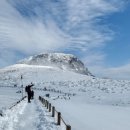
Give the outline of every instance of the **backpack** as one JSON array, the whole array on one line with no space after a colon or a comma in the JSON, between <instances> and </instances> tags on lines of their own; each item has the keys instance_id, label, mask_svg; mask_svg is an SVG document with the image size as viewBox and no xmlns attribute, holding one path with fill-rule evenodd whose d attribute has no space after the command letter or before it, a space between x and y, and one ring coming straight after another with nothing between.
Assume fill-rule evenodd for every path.
<instances>
[{"instance_id":1,"label":"backpack","mask_svg":"<svg viewBox=\"0 0 130 130\"><path fill-rule=\"evenodd\" d=\"M28 92L28 86L25 87L25 92Z\"/></svg>"}]
</instances>

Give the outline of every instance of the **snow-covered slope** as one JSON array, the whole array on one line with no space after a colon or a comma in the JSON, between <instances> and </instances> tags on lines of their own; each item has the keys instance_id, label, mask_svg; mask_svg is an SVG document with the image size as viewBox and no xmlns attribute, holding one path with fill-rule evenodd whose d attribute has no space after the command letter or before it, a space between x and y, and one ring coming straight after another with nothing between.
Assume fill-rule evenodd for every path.
<instances>
[{"instance_id":1,"label":"snow-covered slope","mask_svg":"<svg viewBox=\"0 0 130 130\"><path fill-rule=\"evenodd\" d=\"M19 64L15 64L17 65L10 66L0 70L0 85L4 85L13 86L15 84L17 84L19 87L21 83L21 74L23 77L22 81L23 79L24 85L25 85L29 83L34 82L36 84L45 83L43 82L58 81L69 81L67 80L74 81L72 80L76 81L78 79L82 79L88 77L92 77L90 76L80 74L70 71L65 71L60 69L56 67L48 66L33 65Z\"/></svg>"},{"instance_id":2,"label":"snow-covered slope","mask_svg":"<svg viewBox=\"0 0 130 130\"><path fill-rule=\"evenodd\" d=\"M32 56L28 58L22 60L17 63L23 64L34 65L52 66L57 67L63 70L67 70L75 72L82 74L88 75L92 75L84 65L78 58L71 54L57 53L47 53L43 54Z\"/></svg>"},{"instance_id":3,"label":"snow-covered slope","mask_svg":"<svg viewBox=\"0 0 130 130\"><path fill-rule=\"evenodd\" d=\"M102 79L94 77L80 74L70 71L66 71L56 67L48 66L33 65L21 64L15 64L17 65L10 66L0 70L0 86L14 86L16 83L18 87L22 84L25 86L33 82L37 88L42 88L46 87L49 89L54 89L63 91L68 93L80 95L80 93L86 97L87 97L89 103L90 102L103 104L120 105L126 105L130 104L129 96L130 94L130 81L124 80L123 80ZM21 81L21 74L23 78Z\"/></svg>"},{"instance_id":4,"label":"snow-covered slope","mask_svg":"<svg viewBox=\"0 0 130 130\"><path fill-rule=\"evenodd\" d=\"M42 64L35 65L31 63L27 64L24 64L25 60L22 64L18 64L4 68L5 69L0 69L0 102L1 108L10 105L8 102L13 102L21 97L21 93L15 93L20 89L22 83L24 87L32 82L36 85L34 86L35 96L36 100L39 95L43 96L47 93L51 94L50 95L49 101L55 106L57 110L61 112L64 118L66 122L72 126L72 129L79 130L77 129L85 130L89 129L94 130L125 130L129 130L130 126L129 124L130 116L129 117L130 111L130 81L122 80L102 79L87 75L85 75L71 71L68 69L62 69L58 66L49 64L44 65ZM18 87L10 89L5 86L14 86L16 83ZM36 104L30 104L36 109ZM25 111L29 109L28 104L25 110ZM47 91L43 91L46 86ZM34 113L38 113L33 109L32 109ZM3 119L1 124L3 125L4 119ZM2 101L6 98L6 102ZM21 81L21 74L23 78ZM24 112L22 116L26 115ZM25 121L21 119L23 123ZM12 130L18 130L17 128ZM31 126L35 128L35 126ZM0 121L1 123L1 118ZM7 130L9 129L4 129Z\"/></svg>"}]
</instances>

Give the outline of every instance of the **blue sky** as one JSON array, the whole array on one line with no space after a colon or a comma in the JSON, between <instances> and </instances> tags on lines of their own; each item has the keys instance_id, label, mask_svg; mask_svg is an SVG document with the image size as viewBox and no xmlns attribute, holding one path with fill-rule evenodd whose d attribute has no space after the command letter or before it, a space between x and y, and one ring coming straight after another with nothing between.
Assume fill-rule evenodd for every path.
<instances>
[{"instance_id":1,"label":"blue sky","mask_svg":"<svg viewBox=\"0 0 130 130\"><path fill-rule=\"evenodd\" d=\"M71 53L75 55L81 59L92 73L97 76L102 77L108 77L118 79L130 79L130 52L129 54L130 46L130 31L129 27L130 19L130 3L126 0L81 0L68 0L70 1L62 0L18 0L20 1L12 0L0 0L0 65L1 68L15 63L19 60L28 56L48 52L58 52Z\"/></svg>"},{"instance_id":2,"label":"blue sky","mask_svg":"<svg viewBox=\"0 0 130 130\"><path fill-rule=\"evenodd\" d=\"M112 66L118 66L126 64L130 62L130 52L129 54L130 46L130 4L128 5L127 5L125 9L123 11L113 14L108 18L106 19L107 23L109 23L111 24L111 28L115 33L115 35L112 41L109 42L104 49L104 50L107 54L107 60L106 62Z\"/></svg>"}]
</instances>

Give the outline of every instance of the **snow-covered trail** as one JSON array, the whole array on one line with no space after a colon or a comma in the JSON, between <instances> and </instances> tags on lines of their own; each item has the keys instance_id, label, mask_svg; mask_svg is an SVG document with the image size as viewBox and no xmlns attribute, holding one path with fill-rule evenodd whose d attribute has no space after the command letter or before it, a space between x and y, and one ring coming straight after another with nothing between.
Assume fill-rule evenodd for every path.
<instances>
[{"instance_id":1,"label":"snow-covered trail","mask_svg":"<svg viewBox=\"0 0 130 130\"><path fill-rule=\"evenodd\" d=\"M0 121L0 130L59 130L59 129L54 122L54 120L45 109L40 102L36 99L32 100L31 103L27 103L27 99L26 99L12 109L11 110L7 110L5 115L4 116Z\"/></svg>"}]
</instances>

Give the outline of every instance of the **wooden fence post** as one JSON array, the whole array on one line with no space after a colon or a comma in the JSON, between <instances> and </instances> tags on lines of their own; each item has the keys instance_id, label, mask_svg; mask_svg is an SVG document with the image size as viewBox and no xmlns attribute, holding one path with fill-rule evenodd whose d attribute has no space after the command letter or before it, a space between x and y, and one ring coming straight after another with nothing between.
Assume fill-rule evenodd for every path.
<instances>
[{"instance_id":1,"label":"wooden fence post","mask_svg":"<svg viewBox=\"0 0 130 130\"><path fill-rule=\"evenodd\" d=\"M51 103L49 103L49 112L51 112Z\"/></svg>"},{"instance_id":2,"label":"wooden fence post","mask_svg":"<svg viewBox=\"0 0 130 130\"><path fill-rule=\"evenodd\" d=\"M41 96L39 96L39 100L41 100Z\"/></svg>"},{"instance_id":3,"label":"wooden fence post","mask_svg":"<svg viewBox=\"0 0 130 130\"><path fill-rule=\"evenodd\" d=\"M47 100L47 110L49 107L49 102Z\"/></svg>"},{"instance_id":4,"label":"wooden fence post","mask_svg":"<svg viewBox=\"0 0 130 130\"><path fill-rule=\"evenodd\" d=\"M45 100L45 107L47 107L47 100Z\"/></svg>"},{"instance_id":5,"label":"wooden fence post","mask_svg":"<svg viewBox=\"0 0 130 130\"><path fill-rule=\"evenodd\" d=\"M39 100L45 105L46 108L47 106L47 110L48 108L50 113L52 110L52 117L55 117L55 107L50 104L52 103L50 103L46 100L43 98L39 96ZM61 113L56 111L57 113L57 125L61 125ZM70 125L66 125L66 124L65 122L66 128L66 130L71 130L71 126ZM1 112L0 115L1 116L2 116ZM21 101L16 102L18 103ZM64 122L64 121L62 118L63 122Z\"/></svg>"},{"instance_id":6,"label":"wooden fence post","mask_svg":"<svg viewBox=\"0 0 130 130\"><path fill-rule=\"evenodd\" d=\"M71 126L70 125L66 125L66 130L71 130Z\"/></svg>"},{"instance_id":7,"label":"wooden fence post","mask_svg":"<svg viewBox=\"0 0 130 130\"><path fill-rule=\"evenodd\" d=\"M52 110L52 117L56 116L55 115L55 107L53 105Z\"/></svg>"},{"instance_id":8,"label":"wooden fence post","mask_svg":"<svg viewBox=\"0 0 130 130\"><path fill-rule=\"evenodd\" d=\"M58 112L57 123L57 125L60 125L61 121L61 114L62 113Z\"/></svg>"},{"instance_id":9,"label":"wooden fence post","mask_svg":"<svg viewBox=\"0 0 130 130\"><path fill-rule=\"evenodd\" d=\"M43 97L43 103L45 106L45 99Z\"/></svg>"}]
</instances>

